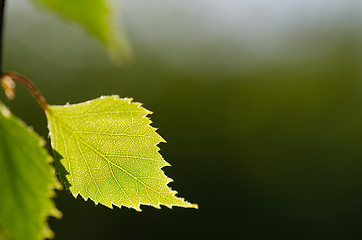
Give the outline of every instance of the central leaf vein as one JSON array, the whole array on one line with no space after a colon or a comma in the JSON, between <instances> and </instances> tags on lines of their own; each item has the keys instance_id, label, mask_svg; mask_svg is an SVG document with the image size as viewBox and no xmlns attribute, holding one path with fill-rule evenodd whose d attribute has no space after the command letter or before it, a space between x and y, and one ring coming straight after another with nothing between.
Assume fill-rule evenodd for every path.
<instances>
[{"instance_id":1,"label":"central leaf vein","mask_svg":"<svg viewBox=\"0 0 362 240\"><path fill-rule=\"evenodd\" d=\"M125 173L145 187L145 188L150 190L156 193L162 197L166 199L171 200L170 198L164 195L146 184L138 178L129 172L124 168L114 163L108 159L106 155L102 153L92 146L87 142L76 134L76 132L74 131L63 123L62 123L58 120L59 125L61 126L67 131L73 135L77 143L77 144L81 143L87 147L95 153L100 156L109 164L121 170L121 171ZM83 152L79 149L81 152L83 158L86 163L87 166L91 176L94 179L93 175L91 173L85 157L84 158ZM118 186L118 182L111 169L113 178L114 178ZM103 199L103 194L99 191L99 188L95 181L98 190L102 196ZM147 191L147 195L150 197L148 193ZM150 198L151 200L152 202L152 198Z\"/></svg>"}]
</instances>

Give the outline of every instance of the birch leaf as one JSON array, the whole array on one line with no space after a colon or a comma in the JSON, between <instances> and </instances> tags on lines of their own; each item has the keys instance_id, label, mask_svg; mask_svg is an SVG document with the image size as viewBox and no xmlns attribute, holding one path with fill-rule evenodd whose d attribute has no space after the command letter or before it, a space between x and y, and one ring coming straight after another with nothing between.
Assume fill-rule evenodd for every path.
<instances>
[{"instance_id":1,"label":"birch leaf","mask_svg":"<svg viewBox=\"0 0 362 240\"><path fill-rule=\"evenodd\" d=\"M45 143L42 139L15 117L0 102L0 181L1 185L0 190L0 239L29 240L35 240L52 237L52 233L47 226L47 219L49 215L60 216L60 212L55 208L51 197L54 196L54 188L60 185L55 177L54 170L49 163L51 158L41 146Z\"/></svg>"},{"instance_id":2,"label":"birch leaf","mask_svg":"<svg viewBox=\"0 0 362 240\"><path fill-rule=\"evenodd\" d=\"M168 207L177 206L191 208L197 208L196 204L187 203L184 199L174 196L177 192L170 189L167 185L173 179L167 178L161 168L169 165L158 152L157 144L165 141L156 133L156 129L150 126L151 121L146 117L151 112L142 107L140 103L135 103L130 99L121 99L117 96L108 96L78 104L59 106L49 106L47 113L48 125L51 136L52 147L55 151L56 163L56 169L62 181L75 197L79 194L85 199L91 198L96 204L100 203L110 208L114 205L119 207L124 206L140 211L140 204L153 206L159 209L161 204Z\"/></svg>"},{"instance_id":3,"label":"birch leaf","mask_svg":"<svg viewBox=\"0 0 362 240\"><path fill-rule=\"evenodd\" d=\"M97 38L108 50L110 55L114 60L118 60L124 62L130 58L131 52L128 42L122 29L116 18L115 6L111 4L111 0L32 0L37 2L63 17L79 24L89 33Z\"/></svg>"}]
</instances>

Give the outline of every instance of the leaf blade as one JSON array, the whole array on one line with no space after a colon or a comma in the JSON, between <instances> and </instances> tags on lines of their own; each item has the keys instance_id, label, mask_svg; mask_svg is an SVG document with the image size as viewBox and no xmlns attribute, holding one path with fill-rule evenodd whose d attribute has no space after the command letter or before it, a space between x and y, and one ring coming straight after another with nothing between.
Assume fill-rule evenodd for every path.
<instances>
[{"instance_id":1,"label":"leaf blade","mask_svg":"<svg viewBox=\"0 0 362 240\"><path fill-rule=\"evenodd\" d=\"M81 25L87 32L95 37L105 46L113 60L124 63L130 60L132 53L127 39L122 29L122 27L116 20L116 12L113 10L116 6L112 6L109 0L32 0L35 2L39 3L43 6L65 18Z\"/></svg>"},{"instance_id":2,"label":"leaf blade","mask_svg":"<svg viewBox=\"0 0 362 240\"><path fill-rule=\"evenodd\" d=\"M83 103L65 106L50 106L50 111L47 115L49 123L53 148L63 156L59 163L66 169L67 175L62 177L71 183L70 190L74 196L80 195L85 199L91 198L96 204L100 203L111 208L113 204L118 207L125 206L140 211L140 205L150 205L160 209L160 204L170 207L174 206L189 207L197 208L197 205L189 203L175 196L176 192L169 189L167 185L172 179L166 177L161 168L169 165L158 152L157 144L165 141L156 133L156 129L150 126L151 121L146 117L151 112L145 109L138 103L133 103L131 99L119 99L117 95L97 99ZM83 180L78 176L83 175Z\"/></svg>"},{"instance_id":3,"label":"leaf blade","mask_svg":"<svg viewBox=\"0 0 362 240\"><path fill-rule=\"evenodd\" d=\"M0 193L0 228L1 234L13 239L39 239L53 236L47 225L47 217L51 215L60 217L60 213L55 207L51 198L55 194L53 189L60 185L55 178L55 172L49 163L51 158L42 147L45 143L34 132L30 130L20 121L16 118L0 102L0 180L1 184Z\"/></svg>"}]
</instances>

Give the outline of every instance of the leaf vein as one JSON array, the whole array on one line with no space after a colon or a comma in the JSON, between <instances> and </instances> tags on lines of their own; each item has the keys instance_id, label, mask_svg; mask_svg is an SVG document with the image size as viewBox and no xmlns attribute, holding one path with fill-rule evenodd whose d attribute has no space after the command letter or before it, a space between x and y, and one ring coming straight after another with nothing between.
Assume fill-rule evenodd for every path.
<instances>
[{"instance_id":1,"label":"leaf vein","mask_svg":"<svg viewBox=\"0 0 362 240\"><path fill-rule=\"evenodd\" d=\"M149 186L132 174L130 173L124 168L120 166L119 166L111 161L102 153L92 146L87 142L81 138L71 129L63 124L62 125L59 121L59 125L61 125L69 132L74 136L79 148L79 141L80 142L86 146L94 152L100 156L107 162L112 165L124 172L132 178L147 188L153 191L162 197L166 199L171 201L171 199ZM83 154L83 152L81 152L84 160L86 163L86 160ZM98 190L99 188L95 181L95 183L97 187ZM102 193L100 192L102 196L103 200L104 199ZM86 164L89 170L89 168L87 162ZM94 180L94 178L91 173L91 176Z\"/></svg>"},{"instance_id":2,"label":"leaf vein","mask_svg":"<svg viewBox=\"0 0 362 240\"><path fill-rule=\"evenodd\" d=\"M73 189L75 193L77 192L76 189L76 185L74 180L73 169L71 165L71 159L69 157L68 153L67 144L65 140L64 135L60 127L58 127L59 129L60 134L64 145L65 153L69 169L69 173L71 177L73 185ZM57 128L56 124L55 127L56 128Z\"/></svg>"},{"instance_id":3,"label":"leaf vein","mask_svg":"<svg viewBox=\"0 0 362 240\"><path fill-rule=\"evenodd\" d=\"M93 175L89 166L82 150L81 149L80 144L79 146L79 141L77 140L80 140L78 136L77 138L77 135L73 135L76 140L77 145L79 150L81 153L83 159L87 167L89 173L91 177L91 178L96 186L98 191L100 194L103 200L105 200L101 191L100 190L100 189Z\"/></svg>"},{"instance_id":4,"label":"leaf vein","mask_svg":"<svg viewBox=\"0 0 362 240\"><path fill-rule=\"evenodd\" d=\"M147 113L144 111L107 111L105 112L89 113L82 114L76 115L62 115L62 118L69 118L67 119L76 118L81 118L89 116L98 116L104 114L117 114L134 113Z\"/></svg>"}]
</instances>

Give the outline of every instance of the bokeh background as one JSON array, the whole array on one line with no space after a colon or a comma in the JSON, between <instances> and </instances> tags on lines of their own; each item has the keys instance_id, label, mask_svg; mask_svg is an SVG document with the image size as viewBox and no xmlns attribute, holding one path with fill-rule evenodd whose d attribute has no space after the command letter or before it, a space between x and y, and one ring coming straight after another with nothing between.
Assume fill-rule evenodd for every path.
<instances>
[{"instance_id":1,"label":"bokeh background","mask_svg":"<svg viewBox=\"0 0 362 240\"><path fill-rule=\"evenodd\" d=\"M57 239L209 239L213 237L247 239L362 239L362 230L362 2L358 0L188 0L180 1L158 0L124 0L119 6L126 31L134 50L134 62L127 67L120 67L112 63L103 47L79 27L35 6L28 0L8 1L4 59L5 69L17 71L26 75L35 82L50 104L77 103L104 95L117 94L123 97L132 97L154 112L152 119L159 132L169 143L161 145L161 153L172 166L163 170L176 181L169 185L189 201L199 204L200 210L176 208L159 210L144 206L141 213L125 208L112 210L81 198L75 199L66 191L59 191L55 202L64 215L61 220L49 219ZM10 102L1 97L14 113L47 139L46 119L43 112L27 91L19 85L16 99Z\"/></svg>"}]
</instances>

